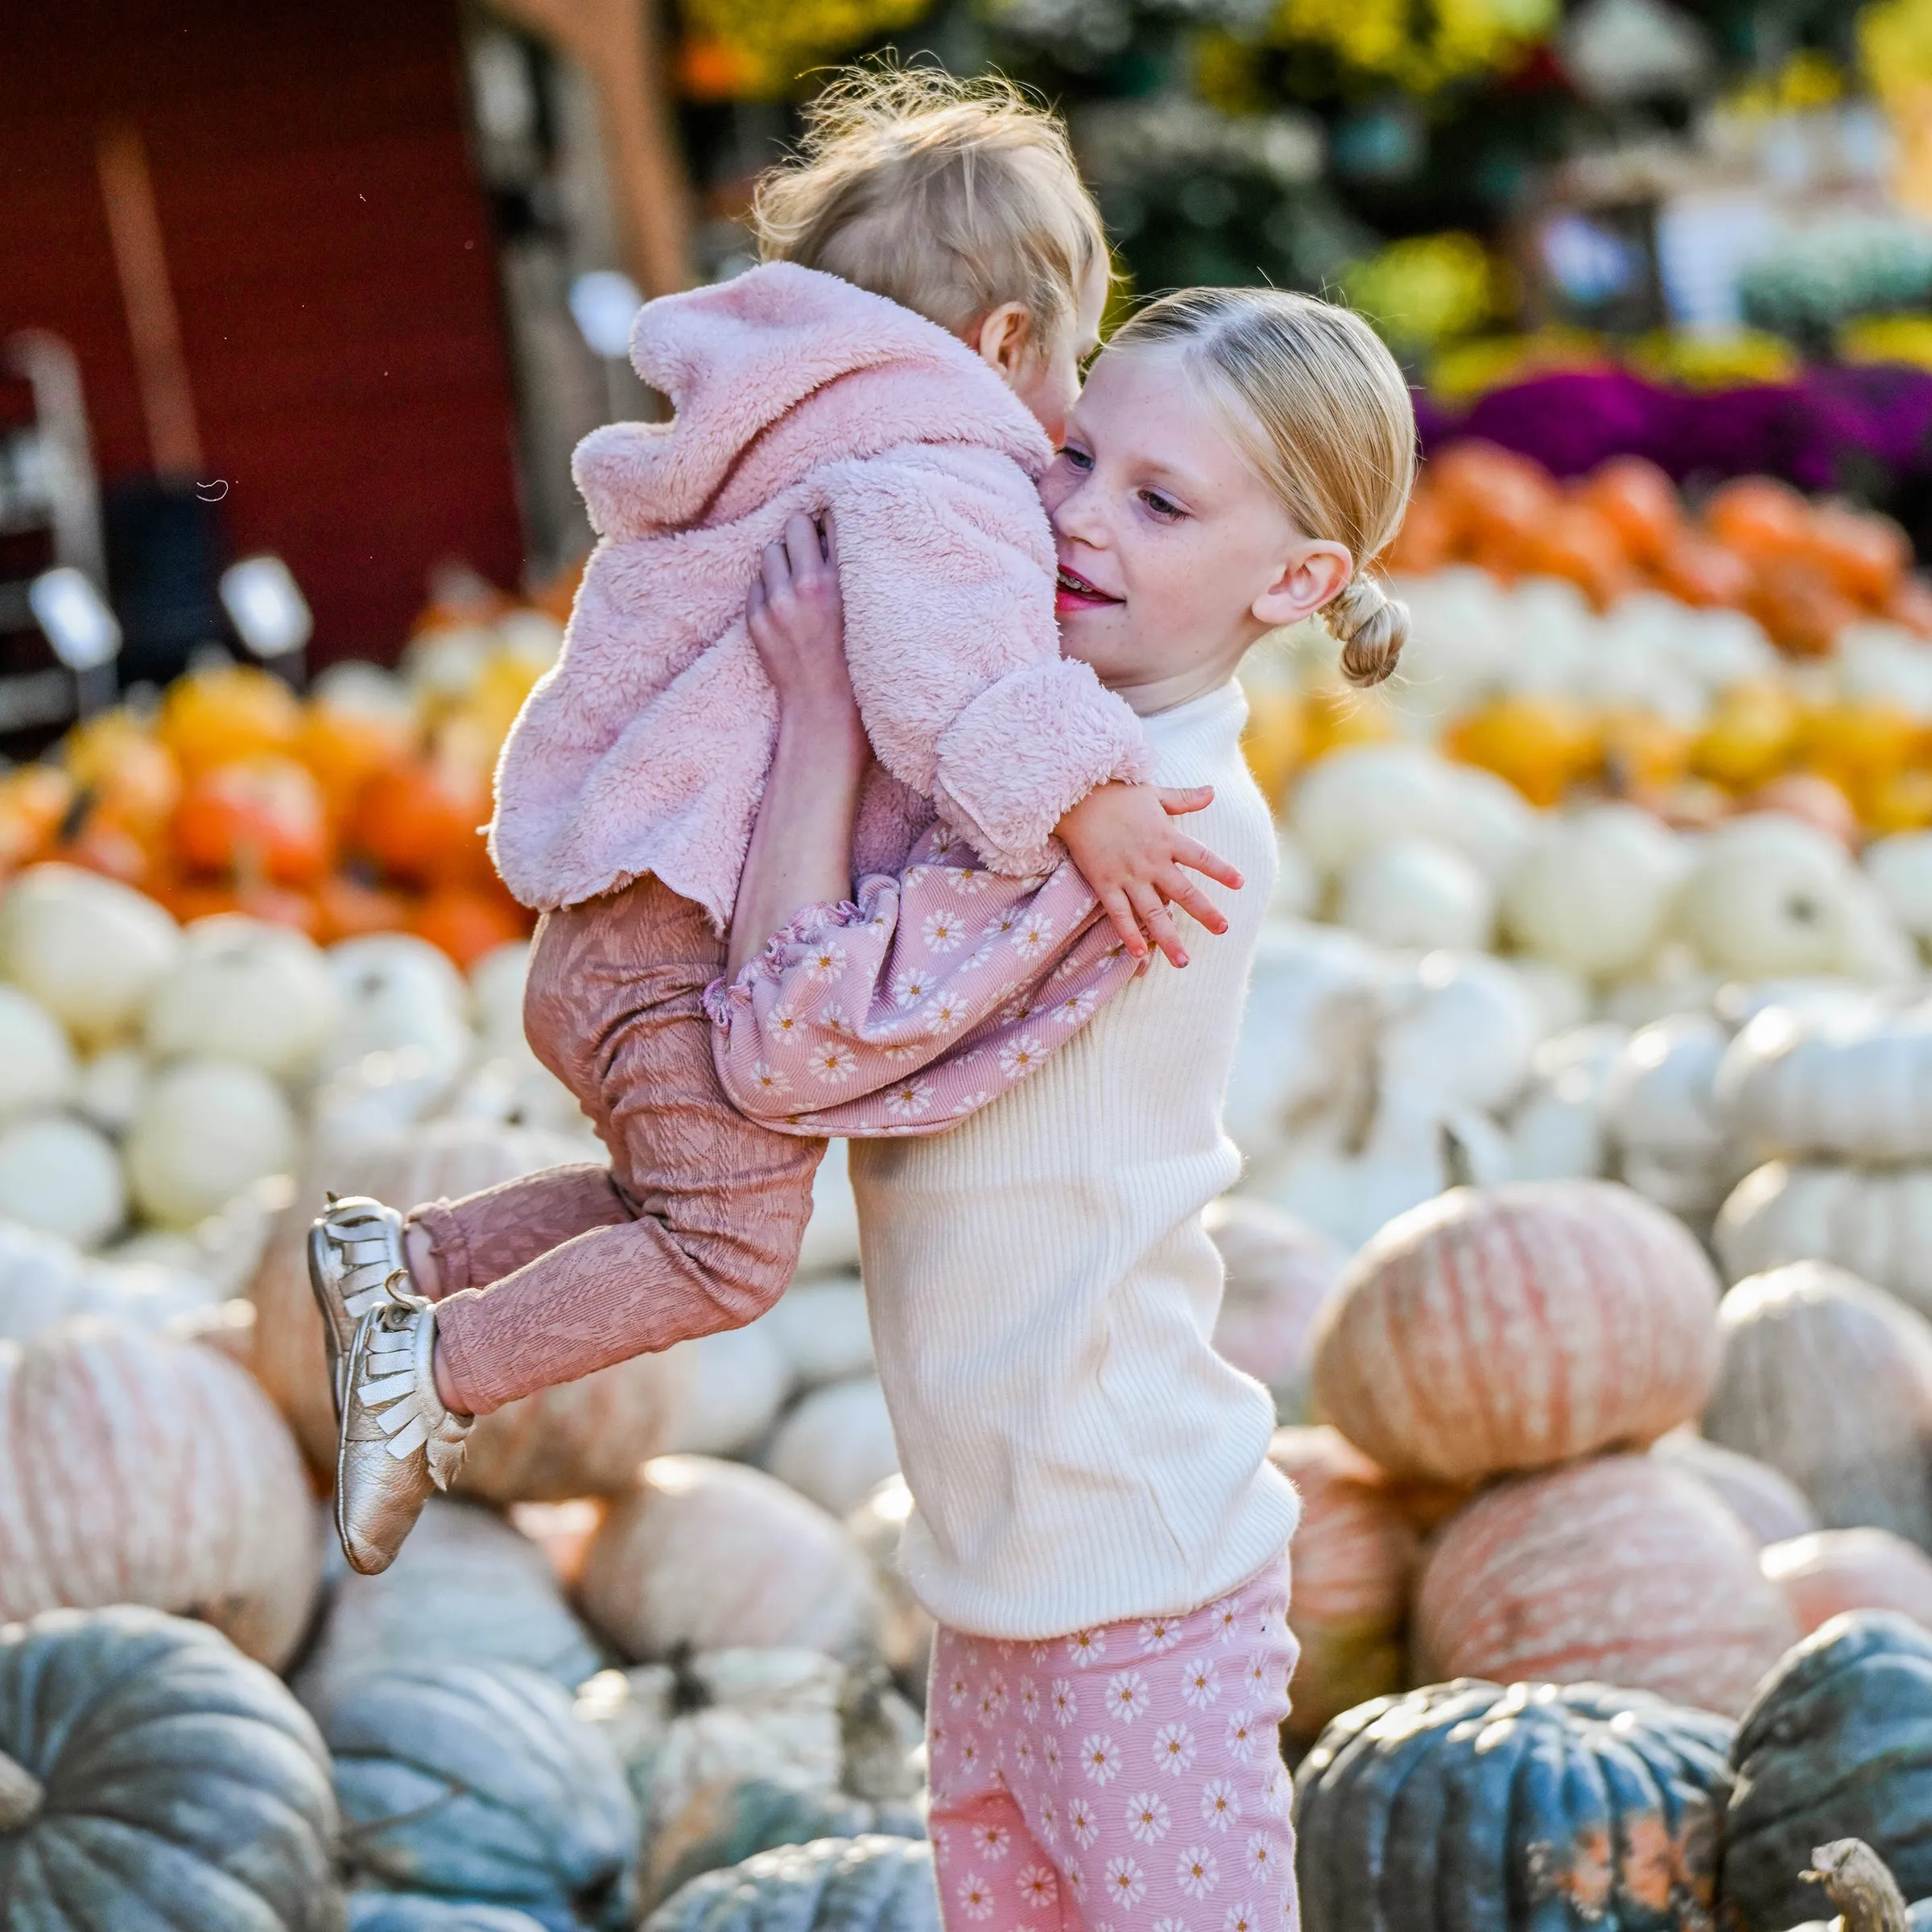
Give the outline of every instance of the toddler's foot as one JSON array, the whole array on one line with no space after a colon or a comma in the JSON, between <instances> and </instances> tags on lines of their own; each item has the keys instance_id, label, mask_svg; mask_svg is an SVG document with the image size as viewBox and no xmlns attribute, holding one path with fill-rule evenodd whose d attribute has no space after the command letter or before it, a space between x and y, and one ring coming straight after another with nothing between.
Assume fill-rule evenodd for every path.
<instances>
[{"instance_id":1,"label":"toddler's foot","mask_svg":"<svg viewBox=\"0 0 1932 1932\"><path fill-rule=\"evenodd\" d=\"M358 1320L343 1365L345 1401L339 1441L335 1505L336 1528L352 1567L369 1575L390 1566L432 1491L448 1488L460 1469L473 1419L450 1410L437 1393L434 1373L436 1307L419 1297L393 1291Z\"/></svg>"},{"instance_id":2,"label":"toddler's foot","mask_svg":"<svg viewBox=\"0 0 1932 1932\"><path fill-rule=\"evenodd\" d=\"M328 1376L339 1425L345 1413L344 1369L358 1322L367 1314L411 1286L404 1256L402 1216L394 1209L369 1197L330 1197L323 1214L312 1224L308 1256L310 1286L322 1318Z\"/></svg>"}]
</instances>

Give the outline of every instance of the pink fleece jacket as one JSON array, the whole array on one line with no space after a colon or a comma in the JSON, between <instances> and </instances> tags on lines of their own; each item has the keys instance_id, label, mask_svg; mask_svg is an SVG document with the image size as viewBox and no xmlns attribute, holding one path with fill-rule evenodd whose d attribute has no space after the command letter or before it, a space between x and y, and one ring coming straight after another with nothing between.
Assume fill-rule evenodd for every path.
<instances>
[{"instance_id":1,"label":"pink fleece jacket","mask_svg":"<svg viewBox=\"0 0 1932 1932\"><path fill-rule=\"evenodd\" d=\"M676 408L669 424L614 423L584 439L572 467L601 539L580 589L559 661L535 689L507 740L498 770L490 849L510 891L536 909L580 902L650 873L727 924L775 739L776 704L743 621L745 598L761 552L795 510L835 514L852 679L878 763L861 803L853 858L857 872L896 872L935 813L968 838L993 870L1026 876L1052 862L1051 827L1096 783L1145 775L1149 758L1138 720L1083 663L1060 658L1053 613L1055 549L1034 485L1051 454L1040 426L988 368L943 329L896 303L795 264L770 264L718 286L648 303L632 332L634 365Z\"/></svg>"}]
</instances>

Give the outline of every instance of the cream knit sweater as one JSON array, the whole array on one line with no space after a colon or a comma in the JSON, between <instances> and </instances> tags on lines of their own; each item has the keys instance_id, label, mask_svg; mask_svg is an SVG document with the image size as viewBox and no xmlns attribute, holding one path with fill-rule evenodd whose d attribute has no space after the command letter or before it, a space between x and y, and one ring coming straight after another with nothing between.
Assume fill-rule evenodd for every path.
<instances>
[{"instance_id":1,"label":"cream knit sweater","mask_svg":"<svg viewBox=\"0 0 1932 1932\"><path fill-rule=\"evenodd\" d=\"M1247 882L1238 894L1220 894L1232 927L1219 938L1189 927L1190 967L1179 972L1158 959L1020 1088L942 1137L853 1141L850 1150L876 1353L914 1509L902 1548L906 1579L927 1608L956 1629L1005 1639L1033 1639L1211 1602L1282 1552L1298 1518L1295 1492L1264 1459L1274 1421L1267 1393L1220 1358L1209 1344L1223 1275L1200 1211L1236 1179L1240 1162L1220 1118L1250 964L1277 863L1271 822L1238 749L1246 706L1232 683L1145 721L1162 785L1212 784L1216 802L1187 828L1239 867Z\"/></svg>"}]
</instances>

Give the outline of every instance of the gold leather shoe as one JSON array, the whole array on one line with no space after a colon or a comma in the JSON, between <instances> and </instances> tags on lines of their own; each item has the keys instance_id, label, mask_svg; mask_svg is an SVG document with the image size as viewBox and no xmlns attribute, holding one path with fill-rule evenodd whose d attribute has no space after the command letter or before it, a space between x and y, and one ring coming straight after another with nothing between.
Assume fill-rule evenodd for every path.
<instances>
[{"instance_id":1,"label":"gold leather shoe","mask_svg":"<svg viewBox=\"0 0 1932 1932\"><path fill-rule=\"evenodd\" d=\"M324 1213L312 1224L308 1247L308 1267L312 1292L320 1312L331 1388L339 1425L345 1412L344 1368L359 1321L375 1307L390 1298L392 1289L407 1290L409 1284L402 1245L403 1218L397 1211L372 1198L356 1196L339 1198L330 1195Z\"/></svg>"},{"instance_id":2,"label":"gold leather shoe","mask_svg":"<svg viewBox=\"0 0 1932 1932\"><path fill-rule=\"evenodd\" d=\"M375 1575L389 1567L431 1492L448 1488L461 1468L473 1418L449 1411L436 1392L433 1372L436 1307L421 1297L392 1294L365 1312L356 1326L343 1368L344 1408L339 1439L335 1501L336 1525L349 1563L363 1575Z\"/></svg>"}]
</instances>

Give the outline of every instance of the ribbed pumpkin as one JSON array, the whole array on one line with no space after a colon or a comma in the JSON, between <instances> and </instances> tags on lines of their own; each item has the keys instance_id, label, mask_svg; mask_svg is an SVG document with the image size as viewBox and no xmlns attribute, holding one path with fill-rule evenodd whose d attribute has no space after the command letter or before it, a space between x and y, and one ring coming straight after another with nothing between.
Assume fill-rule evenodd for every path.
<instances>
[{"instance_id":1,"label":"ribbed pumpkin","mask_svg":"<svg viewBox=\"0 0 1932 1932\"><path fill-rule=\"evenodd\" d=\"M320 1323L306 1279L306 1233L326 1187L339 1193L366 1194L403 1208L438 1198L456 1199L544 1166L582 1158L580 1144L543 1133L480 1121L448 1121L361 1147L332 1162L329 1173L313 1175L282 1220L249 1291L258 1311L257 1373L290 1420L317 1470L332 1471L336 1430L324 1367ZM493 1502L565 1500L623 1488L641 1462L661 1448L675 1416L690 1359L676 1351L638 1356L576 1381L535 1393L478 1420L460 1480L463 1492Z\"/></svg>"},{"instance_id":2,"label":"ribbed pumpkin","mask_svg":"<svg viewBox=\"0 0 1932 1932\"><path fill-rule=\"evenodd\" d=\"M703 1456L667 1455L644 1464L631 1491L613 1502L587 1550L580 1587L580 1602L594 1624L631 1660L667 1657L680 1648L807 1648L842 1655L876 1649L881 1609L867 1559L836 1519L761 1471Z\"/></svg>"},{"instance_id":3,"label":"ribbed pumpkin","mask_svg":"<svg viewBox=\"0 0 1932 1932\"><path fill-rule=\"evenodd\" d=\"M1728 1785L1728 1724L1707 1712L1604 1685L1495 1684L1462 1679L1359 1706L1329 1728L1297 1773L1300 1905L1306 1932L1706 1932L1712 1924L1718 1827Z\"/></svg>"},{"instance_id":4,"label":"ribbed pumpkin","mask_svg":"<svg viewBox=\"0 0 1932 1932\"><path fill-rule=\"evenodd\" d=\"M1601 1181L1551 1181L1450 1191L1390 1221L1356 1257L1319 1320L1312 1363L1315 1410L1389 1472L1455 1481L1546 1465L1614 1445L1643 1445L1699 1413L1715 1368L1717 1281L1698 1245L1680 1223L1626 1188Z\"/></svg>"},{"instance_id":5,"label":"ribbed pumpkin","mask_svg":"<svg viewBox=\"0 0 1932 1932\"><path fill-rule=\"evenodd\" d=\"M1421 1675L1615 1683L1728 1714L1741 1710L1760 1679L1797 1635L1781 1594L1760 1574L1756 1544L1736 1517L1695 1478L1647 1456L1612 1455L1504 1482L1478 1495L1435 1538L1426 1559L1413 1614Z\"/></svg>"},{"instance_id":6,"label":"ribbed pumpkin","mask_svg":"<svg viewBox=\"0 0 1932 1932\"><path fill-rule=\"evenodd\" d=\"M1906 1616L1932 1630L1932 1558L1891 1532L1869 1527L1820 1531L1771 1545L1760 1554L1762 1572L1783 1590L1801 1631L1808 1634L1840 1613L1860 1610L1891 1611Z\"/></svg>"},{"instance_id":7,"label":"ribbed pumpkin","mask_svg":"<svg viewBox=\"0 0 1932 1932\"><path fill-rule=\"evenodd\" d=\"M601 1668L605 1658L567 1604L546 1553L494 1513L478 1504L433 1496L391 1567L374 1576L345 1573L335 1584L320 1628L291 1682L297 1695L312 1711L325 1709L343 1685L372 1669L405 1666L423 1656L426 1633L433 1633L436 1661L481 1664L511 1663L536 1670L571 1690Z\"/></svg>"},{"instance_id":8,"label":"ribbed pumpkin","mask_svg":"<svg viewBox=\"0 0 1932 1932\"><path fill-rule=\"evenodd\" d=\"M308 1716L270 1673L207 1627L141 1608L118 1608L87 1612L55 1611L0 1629L0 1921L10 1932L130 1932L134 1926L193 1927L193 1932L341 1932L344 1906L333 1870L338 1823L327 1755Z\"/></svg>"},{"instance_id":9,"label":"ribbed pumpkin","mask_svg":"<svg viewBox=\"0 0 1932 1932\"><path fill-rule=\"evenodd\" d=\"M1761 1546L1806 1535L1818 1528L1818 1517L1806 1496L1785 1476L1764 1463L1686 1430L1671 1430L1652 1447L1651 1455L1698 1478L1734 1512Z\"/></svg>"},{"instance_id":10,"label":"ribbed pumpkin","mask_svg":"<svg viewBox=\"0 0 1932 1932\"><path fill-rule=\"evenodd\" d=\"M1883 1291L1827 1263L1800 1262L1740 1282L1725 1297L1720 1311L1723 1362L1703 1418L1705 1435L1779 1469L1804 1492L1827 1528L1878 1525L1932 1548L1932 1324Z\"/></svg>"},{"instance_id":11,"label":"ribbed pumpkin","mask_svg":"<svg viewBox=\"0 0 1932 1932\"><path fill-rule=\"evenodd\" d=\"M309 1621L320 1569L320 1523L299 1455L282 1420L247 1373L213 1348L86 1317L18 1344L0 1344L0 1620L26 1618L47 1608L140 1603L211 1622L247 1654L278 1668L293 1653Z\"/></svg>"},{"instance_id":12,"label":"ribbed pumpkin","mask_svg":"<svg viewBox=\"0 0 1932 1932\"><path fill-rule=\"evenodd\" d=\"M1418 1562L1418 1538L1389 1494L1383 1473L1330 1427L1282 1429L1271 1443L1268 1459L1294 1483L1302 1498L1302 1516L1290 1549L1293 1592L1288 1620L1302 1647L1290 1686L1293 1708L1286 1728L1290 1736L1310 1740L1344 1710L1400 1688L1405 1674L1404 1636L1410 1591Z\"/></svg>"},{"instance_id":13,"label":"ribbed pumpkin","mask_svg":"<svg viewBox=\"0 0 1932 1932\"><path fill-rule=\"evenodd\" d=\"M658 1909L646 1922L646 1932L940 1932L941 1921L928 1843L890 1836L871 1835L850 1839L824 1839L807 1845L764 1852L741 1864L696 1877Z\"/></svg>"},{"instance_id":14,"label":"ribbed pumpkin","mask_svg":"<svg viewBox=\"0 0 1932 1932\"><path fill-rule=\"evenodd\" d=\"M1814 1847L1843 1836L1863 1839L1889 1866L1908 1899L1932 1895L1932 1634L1905 1616L1863 1611L1834 1618L1790 1653L1744 1715L1732 1752L1735 1787L1725 1820L1720 1886L1728 1913L1745 1932L1777 1932L1816 1911L1817 1893L1802 1879Z\"/></svg>"},{"instance_id":15,"label":"ribbed pumpkin","mask_svg":"<svg viewBox=\"0 0 1932 1932\"><path fill-rule=\"evenodd\" d=\"M639 1822L621 1768L605 1736L575 1717L569 1694L549 1678L517 1666L427 1662L370 1673L342 1687L323 1718L354 1874L385 1887L520 1908L551 1927L598 1926L616 1932L632 1923L629 1880L639 1837ZM434 1631L424 1632L425 1650L433 1653Z\"/></svg>"},{"instance_id":16,"label":"ribbed pumpkin","mask_svg":"<svg viewBox=\"0 0 1932 1932\"><path fill-rule=\"evenodd\" d=\"M372 1892L352 1894L349 1901L348 1932L546 1932L540 1922L518 1909L473 1903L454 1904L419 1895Z\"/></svg>"}]
</instances>

